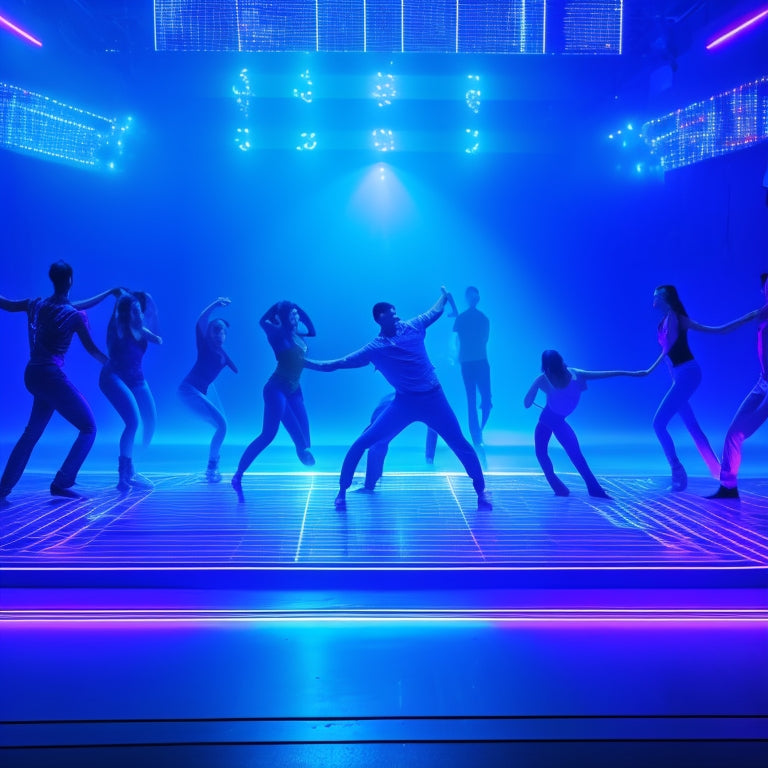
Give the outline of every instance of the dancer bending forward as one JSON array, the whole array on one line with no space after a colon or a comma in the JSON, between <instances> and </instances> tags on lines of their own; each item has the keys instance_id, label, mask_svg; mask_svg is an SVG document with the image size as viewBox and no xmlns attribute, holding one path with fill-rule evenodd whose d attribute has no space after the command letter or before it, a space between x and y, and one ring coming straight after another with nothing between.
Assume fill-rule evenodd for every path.
<instances>
[{"instance_id":1,"label":"dancer bending forward","mask_svg":"<svg viewBox=\"0 0 768 768\"><path fill-rule=\"evenodd\" d=\"M365 450L382 440L389 441L411 423L419 421L434 429L444 440L459 459L472 480L478 499L478 510L489 510L493 507L485 488L484 476L477 455L462 433L458 421L445 396L426 351L424 341L427 328L439 318L450 295L443 287L441 296L430 310L406 322L400 320L393 305L384 301L373 306L373 318L380 328L380 333L364 347L342 358L331 361L303 361L306 368L323 371L363 367L371 363L379 370L396 392L394 399L351 446L343 462L340 479L340 489L335 501L336 509L346 510L346 491L351 485L355 470Z\"/></svg>"},{"instance_id":2,"label":"dancer bending forward","mask_svg":"<svg viewBox=\"0 0 768 768\"><path fill-rule=\"evenodd\" d=\"M527 409L533 404L538 391L542 390L546 396L546 404L541 413L535 432L535 450L537 458L548 482L557 496L569 496L569 490L555 473L548 452L548 444L553 434L563 447L571 461L586 483L589 495L598 498L610 498L592 473L582 453L575 433L566 420L578 404L581 394L587 387L587 380L624 376L643 376L648 374L644 371L588 371L567 367L561 355L556 350L545 350L542 354L542 374L535 380L524 398L524 405Z\"/></svg>"},{"instance_id":3,"label":"dancer bending forward","mask_svg":"<svg viewBox=\"0 0 768 768\"><path fill-rule=\"evenodd\" d=\"M262 431L245 449L231 482L240 502L244 501L241 477L255 459L274 440L281 421L294 442L299 460L308 467L316 463L310 451L309 423L299 382L307 349L304 337L314 337L316 333L310 317L299 307L290 301L281 301L272 306L259 321L266 334L277 361L277 367L263 388L264 408ZM304 325L304 331L299 331L300 325Z\"/></svg>"}]
</instances>

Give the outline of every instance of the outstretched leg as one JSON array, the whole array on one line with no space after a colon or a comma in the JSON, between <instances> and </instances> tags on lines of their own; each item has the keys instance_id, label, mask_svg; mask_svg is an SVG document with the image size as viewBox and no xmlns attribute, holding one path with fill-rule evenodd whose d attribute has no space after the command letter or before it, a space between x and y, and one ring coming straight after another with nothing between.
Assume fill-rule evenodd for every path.
<instances>
[{"instance_id":1,"label":"outstretched leg","mask_svg":"<svg viewBox=\"0 0 768 768\"><path fill-rule=\"evenodd\" d=\"M310 440L309 423L302 392L300 387L297 391L287 396L285 409L282 418L282 422L289 434L295 446L297 455L302 463L307 466L315 465L315 460L310 451Z\"/></svg>"},{"instance_id":2,"label":"outstretched leg","mask_svg":"<svg viewBox=\"0 0 768 768\"><path fill-rule=\"evenodd\" d=\"M553 433L565 450L569 458L585 482L590 496L601 498L609 498L608 494L603 489L590 469L582 453L575 433L565 419L561 419L559 423L553 425Z\"/></svg>"},{"instance_id":3,"label":"outstretched leg","mask_svg":"<svg viewBox=\"0 0 768 768\"><path fill-rule=\"evenodd\" d=\"M548 454L548 447L553 431L552 427L547 422L542 413L536 426L534 434L534 443L536 456L544 474L546 479L557 496L569 496L569 490L556 474L554 471L553 464Z\"/></svg>"},{"instance_id":4,"label":"outstretched leg","mask_svg":"<svg viewBox=\"0 0 768 768\"><path fill-rule=\"evenodd\" d=\"M209 464L218 462L219 452L227 431L227 423L223 411L207 396L189 384L182 383L178 390L179 396L192 411L209 424L213 426L215 431L210 444L209 453Z\"/></svg>"}]
</instances>

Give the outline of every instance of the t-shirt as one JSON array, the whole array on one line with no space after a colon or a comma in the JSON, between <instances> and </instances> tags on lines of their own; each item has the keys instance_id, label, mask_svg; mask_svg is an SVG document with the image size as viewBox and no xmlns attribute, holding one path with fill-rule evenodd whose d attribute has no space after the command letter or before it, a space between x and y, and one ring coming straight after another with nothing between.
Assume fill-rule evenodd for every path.
<instances>
[{"instance_id":1,"label":"t-shirt","mask_svg":"<svg viewBox=\"0 0 768 768\"><path fill-rule=\"evenodd\" d=\"M586 390L587 386L586 380L580 377L577 370L568 368L573 376L565 388L558 388L553 385L546 375L542 375L542 381L541 388L545 392L547 400L547 407L558 415L566 417L575 410L580 398L581 393Z\"/></svg>"},{"instance_id":2,"label":"t-shirt","mask_svg":"<svg viewBox=\"0 0 768 768\"><path fill-rule=\"evenodd\" d=\"M475 308L470 308L458 315L455 320L453 330L457 333L459 340L459 362L462 363L487 359L486 345L489 337L489 320L484 314Z\"/></svg>"},{"instance_id":3,"label":"t-shirt","mask_svg":"<svg viewBox=\"0 0 768 768\"><path fill-rule=\"evenodd\" d=\"M427 354L424 342L427 328L442 314L442 310L430 310L410 320L397 322L394 336L379 335L359 350L348 355L344 360L349 361L372 363L382 374L387 381L397 392L404 393L428 392L440 386L434 367Z\"/></svg>"},{"instance_id":4,"label":"t-shirt","mask_svg":"<svg viewBox=\"0 0 768 768\"><path fill-rule=\"evenodd\" d=\"M69 302L57 303L50 298L44 299L29 300L27 309L28 319L28 334L30 349L30 365L47 365L54 364L63 368L65 355L70 345L73 334L83 328L89 328L86 313L75 309Z\"/></svg>"}]
</instances>

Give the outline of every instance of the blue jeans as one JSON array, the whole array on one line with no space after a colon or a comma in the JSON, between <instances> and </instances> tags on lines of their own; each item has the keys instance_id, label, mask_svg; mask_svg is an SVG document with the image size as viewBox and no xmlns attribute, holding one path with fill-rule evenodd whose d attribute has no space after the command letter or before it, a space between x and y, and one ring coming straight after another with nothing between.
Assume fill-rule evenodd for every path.
<instances>
[{"instance_id":1,"label":"blue jeans","mask_svg":"<svg viewBox=\"0 0 768 768\"><path fill-rule=\"evenodd\" d=\"M58 365L27 365L24 378L26 387L34 398L29 421L22 435L10 454L5 470L0 481L0 498L5 497L19 481L35 446L42 435L54 412L58 412L80 431L54 481L59 487L68 488L75 484L76 477L95 440L96 426L92 411L82 395L72 384Z\"/></svg>"}]
</instances>

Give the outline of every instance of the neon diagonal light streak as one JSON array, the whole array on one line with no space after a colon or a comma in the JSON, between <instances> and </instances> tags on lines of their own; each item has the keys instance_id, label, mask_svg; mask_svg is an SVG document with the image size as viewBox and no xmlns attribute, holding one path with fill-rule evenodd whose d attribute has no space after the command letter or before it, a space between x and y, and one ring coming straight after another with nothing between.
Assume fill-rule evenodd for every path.
<instances>
[{"instance_id":1,"label":"neon diagonal light streak","mask_svg":"<svg viewBox=\"0 0 768 768\"><path fill-rule=\"evenodd\" d=\"M12 23L7 19L1 16L0 17L0 25L5 27L20 37L39 47L42 47L42 42Z\"/></svg>"},{"instance_id":2,"label":"neon diagonal light streak","mask_svg":"<svg viewBox=\"0 0 768 768\"><path fill-rule=\"evenodd\" d=\"M711 50L730 40L738 35L745 30L764 20L768 15L768 8L765 8L752 17L735 27L720 35L705 46L707 50Z\"/></svg>"}]
</instances>

